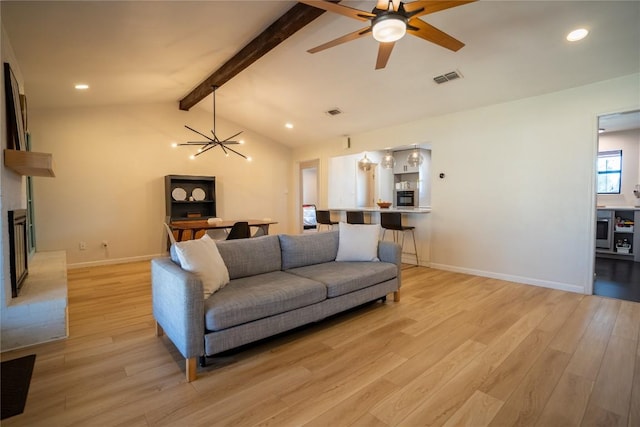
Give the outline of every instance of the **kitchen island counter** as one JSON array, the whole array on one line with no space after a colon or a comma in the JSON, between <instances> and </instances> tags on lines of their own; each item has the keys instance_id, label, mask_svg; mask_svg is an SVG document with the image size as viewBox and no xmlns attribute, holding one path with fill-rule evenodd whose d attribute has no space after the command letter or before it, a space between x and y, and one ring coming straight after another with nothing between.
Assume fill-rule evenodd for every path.
<instances>
[{"instance_id":1,"label":"kitchen island counter","mask_svg":"<svg viewBox=\"0 0 640 427\"><path fill-rule=\"evenodd\" d=\"M422 207L418 208L404 207L396 208L392 207L388 208L370 207L362 207L360 208L329 208L330 211L339 212L355 211L372 212L396 212L408 214L422 214L431 213L431 207Z\"/></svg>"},{"instance_id":2,"label":"kitchen island counter","mask_svg":"<svg viewBox=\"0 0 640 427\"><path fill-rule=\"evenodd\" d=\"M596 210L623 210L636 211L640 211L640 206L621 205L617 206L611 205L598 205Z\"/></svg>"},{"instance_id":3,"label":"kitchen island counter","mask_svg":"<svg viewBox=\"0 0 640 427\"><path fill-rule=\"evenodd\" d=\"M377 207L343 208L332 208L328 209L337 217L333 220L337 220L338 214L340 221L346 222L346 212L353 211L361 211L365 213L365 223L374 224L380 224L380 214L385 212L392 213L400 213L403 218L402 224L415 227L414 232L418 255L418 264L428 266L430 261L430 244L431 236L430 225L431 215L426 215L432 212L431 207L422 207L418 208L406 207L399 207L381 208ZM413 264L416 262L415 255L408 253L403 253L403 262ZM414 248L404 248L412 251ZM386 233L390 236L394 233Z\"/></svg>"}]
</instances>

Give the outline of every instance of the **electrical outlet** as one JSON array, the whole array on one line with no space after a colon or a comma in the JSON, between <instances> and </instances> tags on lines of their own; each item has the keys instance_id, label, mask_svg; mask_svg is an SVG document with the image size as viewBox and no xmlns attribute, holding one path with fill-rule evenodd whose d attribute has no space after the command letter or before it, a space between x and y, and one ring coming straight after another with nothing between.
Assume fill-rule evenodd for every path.
<instances>
[{"instance_id":1,"label":"electrical outlet","mask_svg":"<svg viewBox=\"0 0 640 427\"><path fill-rule=\"evenodd\" d=\"M84 251L82 250L86 250L87 247L86 242L82 241L80 241L79 244L79 250Z\"/></svg>"}]
</instances>

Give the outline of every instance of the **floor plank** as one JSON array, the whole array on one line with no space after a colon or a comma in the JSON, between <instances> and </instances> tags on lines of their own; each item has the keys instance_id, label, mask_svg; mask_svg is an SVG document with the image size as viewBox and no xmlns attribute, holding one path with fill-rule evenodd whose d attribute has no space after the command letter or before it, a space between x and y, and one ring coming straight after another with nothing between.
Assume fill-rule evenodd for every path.
<instances>
[{"instance_id":1,"label":"floor plank","mask_svg":"<svg viewBox=\"0 0 640 427\"><path fill-rule=\"evenodd\" d=\"M68 271L70 338L1 354L3 361L35 352L37 356L25 413L2 421L2 426L101 425L160 426L209 425L344 426L443 425L447 426L524 425L553 426L603 425L640 426L640 303L569 293L422 267L402 268L403 293L401 302L372 303L308 326L211 358L207 367L198 369L198 380L185 383L184 362L167 337L155 337L151 307L149 262L136 263L77 269Z\"/></svg>"}]
</instances>

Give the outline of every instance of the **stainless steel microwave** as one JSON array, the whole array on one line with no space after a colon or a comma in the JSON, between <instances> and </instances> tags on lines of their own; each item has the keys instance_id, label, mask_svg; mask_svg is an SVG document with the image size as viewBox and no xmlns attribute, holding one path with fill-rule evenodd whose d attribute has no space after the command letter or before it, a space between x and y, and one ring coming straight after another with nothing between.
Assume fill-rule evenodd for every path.
<instances>
[{"instance_id":1,"label":"stainless steel microwave","mask_svg":"<svg viewBox=\"0 0 640 427\"><path fill-rule=\"evenodd\" d=\"M596 235L596 248L611 250L613 242L613 226L614 224L613 211L609 210L597 210Z\"/></svg>"}]
</instances>

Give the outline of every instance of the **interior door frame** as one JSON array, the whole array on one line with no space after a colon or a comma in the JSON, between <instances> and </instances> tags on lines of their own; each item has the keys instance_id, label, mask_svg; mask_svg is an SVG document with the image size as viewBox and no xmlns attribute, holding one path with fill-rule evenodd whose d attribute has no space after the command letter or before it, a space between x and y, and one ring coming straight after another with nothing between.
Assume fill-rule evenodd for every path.
<instances>
[{"instance_id":1,"label":"interior door frame","mask_svg":"<svg viewBox=\"0 0 640 427\"><path fill-rule=\"evenodd\" d=\"M600 121L602 117L633 112L640 111L640 105L632 107L629 107L614 111L600 113L596 117L593 133L595 135L593 149L592 174L592 204L593 208L591 214L591 224L590 228L591 232L590 251L593 255L590 260L589 270L592 274L584 293L588 295L594 295L594 291L596 278L596 227L598 204L597 175L597 164L600 145Z\"/></svg>"},{"instance_id":2,"label":"interior door frame","mask_svg":"<svg viewBox=\"0 0 640 427\"><path fill-rule=\"evenodd\" d=\"M316 198L320 198L320 159L311 159L313 160L302 161L299 163L298 180L298 185L299 191L298 198L297 219L298 229L301 234L304 230L303 221L303 211L302 207L304 198L304 176L303 171L307 169L316 169L317 172L316 177ZM319 202L316 199L316 204Z\"/></svg>"}]
</instances>

